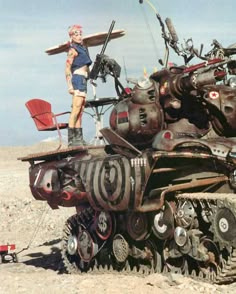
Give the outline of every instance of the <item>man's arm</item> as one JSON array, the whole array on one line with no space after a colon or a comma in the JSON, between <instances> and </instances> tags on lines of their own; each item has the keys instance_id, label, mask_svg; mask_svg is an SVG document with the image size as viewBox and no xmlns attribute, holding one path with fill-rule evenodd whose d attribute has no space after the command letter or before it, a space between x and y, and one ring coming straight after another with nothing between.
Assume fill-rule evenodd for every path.
<instances>
[{"instance_id":1,"label":"man's arm","mask_svg":"<svg viewBox=\"0 0 236 294\"><path fill-rule=\"evenodd\" d=\"M77 52L72 48L71 48L68 53L66 61L65 73L66 77L67 84L69 93L72 94L73 94L73 88L71 80L72 79L71 66L75 57L77 56Z\"/></svg>"}]
</instances>

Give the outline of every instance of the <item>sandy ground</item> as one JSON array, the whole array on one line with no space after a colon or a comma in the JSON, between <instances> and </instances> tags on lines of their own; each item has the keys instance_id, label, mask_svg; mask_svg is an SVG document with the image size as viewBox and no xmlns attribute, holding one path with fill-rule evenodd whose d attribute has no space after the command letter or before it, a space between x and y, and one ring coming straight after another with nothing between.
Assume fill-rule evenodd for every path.
<instances>
[{"instance_id":1,"label":"sandy ground","mask_svg":"<svg viewBox=\"0 0 236 294\"><path fill-rule=\"evenodd\" d=\"M156 293L229 293L236 293L236 283L228 285L212 285L204 282L200 282L177 274L170 274L166 275L158 274L152 274L146 277L135 275L130 275L119 273L71 275L61 273L62 267L60 253L60 241L62 230L65 220L75 212L74 208L62 208L58 210L52 210L43 202L34 200L30 192L28 184L28 163L17 160L17 158L47 150L54 147L46 143L41 144L28 147L0 147L0 244L11 243L16 244L17 248L19 263L4 263L0 264L0 293L6 294L17 293L68 293L91 293L95 294L100 293Z\"/></svg>"}]
</instances>

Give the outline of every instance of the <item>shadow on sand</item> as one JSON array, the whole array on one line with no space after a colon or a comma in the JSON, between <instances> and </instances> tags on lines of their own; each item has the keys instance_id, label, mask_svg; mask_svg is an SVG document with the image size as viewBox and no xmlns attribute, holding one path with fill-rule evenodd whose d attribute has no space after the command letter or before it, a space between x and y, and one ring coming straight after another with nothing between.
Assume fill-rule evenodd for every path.
<instances>
[{"instance_id":1,"label":"shadow on sand","mask_svg":"<svg viewBox=\"0 0 236 294\"><path fill-rule=\"evenodd\" d=\"M60 274L64 272L63 269L60 246L61 239L57 239L49 242L46 242L33 249L29 249L26 251L24 256L22 256L22 262L23 264L42 268L57 271L59 275ZM29 253L26 252L28 251Z\"/></svg>"}]
</instances>

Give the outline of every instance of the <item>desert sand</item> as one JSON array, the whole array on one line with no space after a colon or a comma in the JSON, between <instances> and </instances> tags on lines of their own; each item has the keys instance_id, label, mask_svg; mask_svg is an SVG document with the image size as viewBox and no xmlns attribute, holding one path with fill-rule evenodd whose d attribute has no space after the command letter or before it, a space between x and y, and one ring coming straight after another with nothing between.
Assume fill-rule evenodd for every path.
<instances>
[{"instance_id":1,"label":"desert sand","mask_svg":"<svg viewBox=\"0 0 236 294\"><path fill-rule=\"evenodd\" d=\"M16 244L16 250L19 262L17 263L4 263L0 264L0 294L27 293L35 293L39 294L44 293L68 293L91 293L95 294L100 293L146 293L169 293L236 293L236 283L228 285L214 285L176 274L152 274L145 277L137 274L111 273L90 273L79 275L65 274L62 267L60 251L60 242L64 223L68 217L75 213L75 208L61 208L58 210L52 210L45 202L37 201L32 196L29 188L28 175L29 164L16 159L34 153L49 150L55 147L48 143L41 143L37 145L20 147L0 147L0 244L12 243Z\"/></svg>"}]
</instances>

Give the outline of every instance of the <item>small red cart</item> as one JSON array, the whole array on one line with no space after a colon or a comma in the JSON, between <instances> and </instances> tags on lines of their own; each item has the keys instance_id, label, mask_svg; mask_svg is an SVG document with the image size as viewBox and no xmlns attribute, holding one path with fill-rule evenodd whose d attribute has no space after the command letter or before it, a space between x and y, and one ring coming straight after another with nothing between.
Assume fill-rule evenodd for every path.
<instances>
[{"instance_id":1,"label":"small red cart","mask_svg":"<svg viewBox=\"0 0 236 294\"><path fill-rule=\"evenodd\" d=\"M17 256L15 252L16 247L15 244L9 244L5 245L0 245L0 264L2 263L13 262L17 262Z\"/></svg>"}]
</instances>

